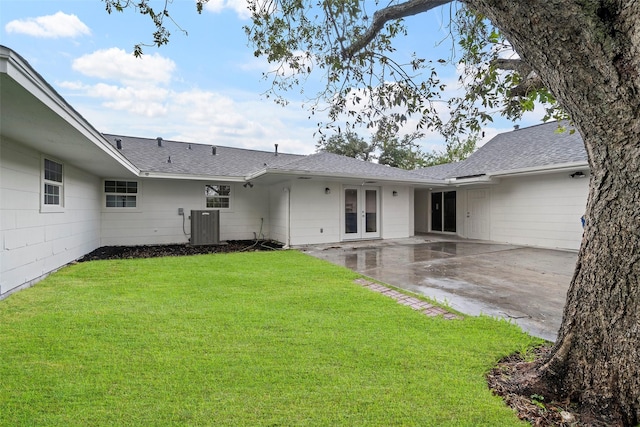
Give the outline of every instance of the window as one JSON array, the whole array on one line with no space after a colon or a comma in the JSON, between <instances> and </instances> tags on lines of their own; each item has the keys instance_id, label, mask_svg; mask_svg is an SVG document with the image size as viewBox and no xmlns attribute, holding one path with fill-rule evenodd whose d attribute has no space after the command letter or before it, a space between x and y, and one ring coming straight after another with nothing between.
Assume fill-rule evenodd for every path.
<instances>
[{"instance_id":1,"label":"window","mask_svg":"<svg viewBox=\"0 0 640 427\"><path fill-rule=\"evenodd\" d=\"M43 160L43 172L42 176L43 180L42 195L42 202L45 207L63 207L64 203L63 202L63 166L61 163L45 158Z\"/></svg>"},{"instance_id":2,"label":"window","mask_svg":"<svg viewBox=\"0 0 640 427\"><path fill-rule=\"evenodd\" d=\"M133 181L104 180L105 206L108 208L137 208L138 186L138 182Z\"/></svg>"},{"instance_id":3,"label":"window","mask_svg":"<svg viewBox=\"0 0 640 427\"><path fill-rule=\"evenodd\" d=\"M230 203L231 185L205 185L206 208L219 208L226 209L230 208Z\"/></svg>"}]
</instances>

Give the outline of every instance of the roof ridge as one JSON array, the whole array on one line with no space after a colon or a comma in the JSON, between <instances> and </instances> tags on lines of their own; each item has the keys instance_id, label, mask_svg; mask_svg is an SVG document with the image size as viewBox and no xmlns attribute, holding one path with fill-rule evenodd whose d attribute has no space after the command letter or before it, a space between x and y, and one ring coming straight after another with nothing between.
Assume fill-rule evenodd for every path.
<instances>
[{"instance_id":1,"label":"roof ridge","mask_svg":"<svg viewBox=\"0 0 640 427\"><path fill-rule=\"evenodd\" d=\"M260 153L272 154L275 152L272 151L249 148L236 147L224 145L220 145L212 143L206 143L190 141L185 141L172 139L168 139L162 138L162 142L167 142L179 144L195 144L203 146L214 146L218 148L222 148L236 150L255 152ZM110 137L126 138L142 140L148 140L154 143L158 138L154 138L133 136L113 134L109 133L101 133L105 138ZM278 152L278 155L295 156L304 157L307 155L301 154L290 153L282 152Z\"/></svg>"}]
</instances>

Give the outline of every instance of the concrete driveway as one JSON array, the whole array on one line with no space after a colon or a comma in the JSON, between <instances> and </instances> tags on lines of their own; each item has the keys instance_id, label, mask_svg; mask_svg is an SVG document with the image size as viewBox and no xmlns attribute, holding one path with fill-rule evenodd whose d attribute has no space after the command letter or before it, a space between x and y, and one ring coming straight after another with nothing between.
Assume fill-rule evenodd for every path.
<instances>
[{"instance_id":1,"label":"concrete driveway","mask_svg":"<svg viewBox=\"0 0 640 427\"><path fill-rule=\"evenodd\" d=\"M577 253L572 251L551 250L464 239L438 235L423 235L405 239L370 241L300 247L299 249L311 255L351 269L378 281L447 303L453 309L469 315L485 314L496 317L510 319L531 334L551 341L555 341L561 321L567 291L577 259Z\"/></svg>"}]
</instances>

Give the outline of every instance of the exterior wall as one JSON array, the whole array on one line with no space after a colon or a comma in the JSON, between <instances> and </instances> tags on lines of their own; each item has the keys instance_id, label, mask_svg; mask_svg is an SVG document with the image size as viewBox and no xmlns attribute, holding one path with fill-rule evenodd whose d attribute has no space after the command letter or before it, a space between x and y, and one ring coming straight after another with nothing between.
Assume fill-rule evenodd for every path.
<instances>
[{"instance_id":1,"label":"exterior wall","mask_svg":"<svg viewBox=\"0 0 640 427\"><path fill-rule=\"evenodd\" d=\"M291 184L291 245L317 244L337 242L341 240L340 223L341 225L340 210L342 187L341 183L310 180L293 180ZM330 194L325 194L325 188L330 188Z\"/></svg>"},{"instance_id":2,"label":"exterior wall","mask_svg":"<svg viewBox=\"0 0 640 427\"><path fill-rule=\"evenodd\" d=\"M269 192L269 215L270 233L268 238L280 242L284 244L288 244L289 204L289 183L270 186Z\"/></svg>"},{"instance_id":3,"label":"exterior wall","mask_svg":"<svg viewBox=\"0 0 640 427\"><path fill-rule=\"evenodd\" d=\"M297 245L331 243L342 241L342 201L343 184L339 182L307 180L293 180L291 184L291 245ZM380 225L381 231L380 237L386 239L408 237L414 235L413 189L408 186L384 186L379 188L381 219ZM326 188L330 188L330 194L325 193ZM393 191L397 191L397 196L393 197Z\"/></svg>"},{"instance_id":4,"label":"exterior wall","mask_svg":"<svg viewBox=\"0 0 640 427\"><path fill-rule=\"evenodd\" d=\"M102 246L121 245L145 245L187 243L190 235L191 225L189 218L190 211L207 209L204 188L206 184L216 184L215 182L184 180L158 179L139 179L139 192L138 207L130 212L120 208L102 208ZM264 186L244 187L238 183L232 183L231 188L231 208L220 210L220 240L253 240L258 234L269 236L269 189ZM178 214L178 208L184 208L184 217Z\"/></svg>"},{"instance_id":5,"label":"exterior wall","mask_svg":"<svg viewBox=\"0 0 640 427\"><path fill-rule=\"evenodd\" d=\"M479 189L486 190L488 209L486 213L489 227L486 239L496 242L574 250L579 249L582 233L580 218L584 213L588 194L589 179L571 179L566 171L562 173L546 174L502 178L495 184L479 186L440 188L436 191L456 191L456 235L467 238L473 238L469 221L466 214L471 209L468 205L469 192ZM424 190L416 190L415 216L416 230L431 232L430 223L431 208L430 193Z\"/></svg>"},{"instance_id":6,"label":"exterior wall","mask_svg":"<svg viewBox=\"0 0 640 427\"><path fill-rule=\"evenodd\" d=\"M74 167L64 161L64 208L59 212L41 212L40 206L41 190L41 153L27 148L23 145L3 138L0 142L0 227L1 239L0 262L0 295L5 295L9 292L31 284L53 271L97 248L100 243L100 215L99 194L100 180L95 176Z\"/></svg>"},{"instance_id":7,"label":"exterior wall","mask_svg":"<svg viewBox=\"0 0 640 427\"><path fill-rule=\"evenodd\" d=\"M385 239L400 238L405 238L414 235L414 196L413 188L406 186L384 186L381 188L382 232L381 237ZM397 196L392 196L395 190Z\"/></svg>"},{"instance_id":8,"label":"exterior wall","mask_svg":"<svg viewBox=\"0 0 640 427\"><path fill-rule=\"evenodd\" d=\"M430 198L431 192L426 189L416 189L414 196L414 222L415 232L422 233L426 233L430 231L429 212L430 214Z\"/></svg>"},{"instance_id":9,"label":"exterior wall","mask_svg":"<svg viewBox=\"0 0 640 427\"><path fill-rule=\"evenodd\" d=\"M578 250L580 245L582 234L580 218L584 214L588 195L589 179L571 179L568 173L558 173L556 174L529 176L502 179L499 185L491 188L491 239L496 241L545 247Z\"/></svg>"}]
</instances>

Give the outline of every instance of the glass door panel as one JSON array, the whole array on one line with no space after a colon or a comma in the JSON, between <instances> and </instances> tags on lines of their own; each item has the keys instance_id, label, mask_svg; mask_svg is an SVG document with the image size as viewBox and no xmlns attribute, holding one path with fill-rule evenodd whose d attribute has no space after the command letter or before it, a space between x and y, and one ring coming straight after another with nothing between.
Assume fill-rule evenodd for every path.
<instances>
[{"instance_id":1,"label":"glass door panel","mask_svg":"<svg viewBox=\"0 0 640 427\"><path fill-rule=\"evenodd\" d=\"M378 191L374 189L366 189L365 192L365 231L368 233L374 233L378 231L377 217L378 205Z\"/></svg>"},{"instance_id":2,"label":"glass door panel","mask_svg":"<svg viewBox=\"0 0 640 427\"><path fill-rule=\"evenodd\" d=\"M344 231L343 238L347 240L366 238L375 238L380 237L380 210L379 189L375 188L358 186L359 187L348 187L344 188L343 220Z\"/></svg>"},{"instance_id":3,"label":"glass door panel","mask_svg":"<svg viewBox=\"0 0 640 427\"><path fill-rule=\"evenodd\" d=\"M359 225L358 217L358 213L359 209L358 204L358 190L356 189L346 188L344 196L344 206L345 234L358 234L359 230L358 223Z\"/></svg>"}]
</instances>

